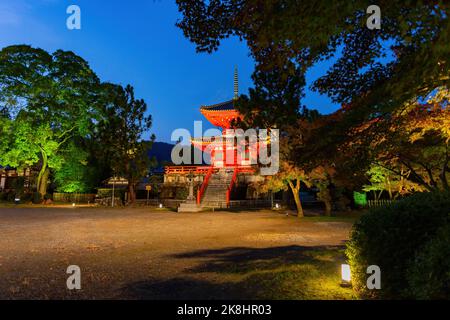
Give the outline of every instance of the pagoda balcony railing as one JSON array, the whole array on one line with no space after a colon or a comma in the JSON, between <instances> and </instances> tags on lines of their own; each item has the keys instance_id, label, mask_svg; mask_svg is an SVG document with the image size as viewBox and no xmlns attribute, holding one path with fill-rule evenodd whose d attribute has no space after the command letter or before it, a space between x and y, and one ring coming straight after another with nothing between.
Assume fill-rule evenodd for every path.
<instances>
[{"instance_id":1,"label":"pagoda balcony railing","mask_svg":"<svg viewBox=\"0 0 450 320\"><path fill-rule=\"evenodd\" d=\"M165 169L165 174L191 174L189 173L200 175L206 175L211 167L211 166L204 165L202 166L166 166ZM237 165L233 164L232 167L237 167L238 171L238 173L249 173L254 174L256 171L255 167L250 165L241 165L235 166ZM220 169L220 167L215 167L216 169Z\"/></svg>"},{"instance_id":2,"label":"pagoda balcony railing","mask_svg":"<svg viewBox=\"0 0 450 320\"><path fill-rule=\"evenodd\" d=\"M166 166L165 169L165 174L188 174L192 173L193 174L207 174L209 169L210 169L210 166Z\"/></svg>"},{"instance_id":3,"label":"pagoda balcony railing","mask_svg":"<svg viewBox=\"0 0 450 320\"><path fill-rule=\"evenodd\" d=\"M229 136L225 134L221 136L208 136L197 138L191 138L191 143L195 143L199 144L204 143L225 143L230 142L234 145L235 145L238 138L241 143L246 143L246 141L245 137L238 137L234 135ZM265 140L259 139L255 142L258 144L270 144L270 139L268 136Z\"/></svg>"}]
</instances>

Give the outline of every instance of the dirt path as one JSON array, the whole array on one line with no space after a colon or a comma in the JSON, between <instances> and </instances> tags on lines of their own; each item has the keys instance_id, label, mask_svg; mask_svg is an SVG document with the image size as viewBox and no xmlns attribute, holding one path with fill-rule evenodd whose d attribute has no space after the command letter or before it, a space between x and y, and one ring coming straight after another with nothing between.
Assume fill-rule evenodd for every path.
<instances>
[{"instance_id":1,"label":"dirt path","mask_svg":"<svg viewBox=\"0 0 450 320\"><path fill-rule=\"evenodd\" d=\"M306 251L342 245L347 238L351 224L347 222L331 221L326 222L302 220L269 212L179 214L165 211L153 212L147 209L128 209L70 208L66 209L56 208L0 208L0 298L176 298L248 298L249 291L242 291L242 279L249 276L255 270L272 270L282 265L298 263ZM82 291L69 291L66 287L66 268L70 265L78 265L82 271Z\"/></svg>"}]
</instances>

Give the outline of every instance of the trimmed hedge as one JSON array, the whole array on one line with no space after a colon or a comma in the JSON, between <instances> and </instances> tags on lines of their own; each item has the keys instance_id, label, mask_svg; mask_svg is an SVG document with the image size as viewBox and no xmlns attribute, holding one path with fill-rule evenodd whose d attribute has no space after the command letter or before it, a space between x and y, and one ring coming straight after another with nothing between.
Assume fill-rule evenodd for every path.
<instances>
[{"instance_id":1,"label":"trimmed hedge","mask_svg":"<svg viewBox=\"0 0 450 320\"><path fill-rule=\"evenodd\" d=\"M416 256L428 259L418 254L435 236L440 228L449 224L450 204L450 193L432 192L434 193L419 193L385 207L374 208L368 211L354 226L351 233L351 238L347 245L346 252L352 272L352 283L354 288L362 297L385 298L413 298L417 290L410 287L420 283L418 276L413 267ZM367 276L366 270L369 265L378 265L381 270L381 290L367 290L366 285Z\"/></svg>"},{"instance_id":2,"label":"trimmed hedge","mask_svg":"<svg viewBox=\"0 0 450 320\"><path fill-rule=\"evenodd\" d=\"M417 254L408 271L407 277L412 296L417 299L450 299L450 224L445 226L438 231L437 236L427 243Z\"/></svg>"}]
</instances>

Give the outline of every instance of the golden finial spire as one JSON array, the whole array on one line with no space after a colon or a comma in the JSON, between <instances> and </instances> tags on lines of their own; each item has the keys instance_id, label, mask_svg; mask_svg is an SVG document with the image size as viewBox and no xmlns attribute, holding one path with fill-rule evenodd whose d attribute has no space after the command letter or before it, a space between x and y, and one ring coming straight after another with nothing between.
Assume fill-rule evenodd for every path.
<instances>
[{"instance_id":1,"label":"golden finial spire","mask_svg":"<svg viewBox=\"0 0 450 320\"><path fill-rule=\"evenodd\" d=\"M234 75L234 98L235 100L238 99L239 92L238 89L238 70L237 66L235 66Z\"/></svg>"}]
</instances>

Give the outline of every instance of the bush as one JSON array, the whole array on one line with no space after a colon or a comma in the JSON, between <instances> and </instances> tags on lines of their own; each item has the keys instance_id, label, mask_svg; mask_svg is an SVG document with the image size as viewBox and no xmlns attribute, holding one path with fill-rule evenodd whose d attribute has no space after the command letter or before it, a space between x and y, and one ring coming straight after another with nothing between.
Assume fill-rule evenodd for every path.
<instances>
[{"instance_id":1,"label":"bush","mask_svg":"<svg viewBox=\"0 0 450 320\"><path fill-rule=\"evenodd\" d=\"M390 206L371 209L354 225L346 252L352 272L352 282L355 289L363 296L370 296L380 298L411 298L411 292L407 278L407 271L416 254L417 249L422 247L434 237L439 228L449 223L450 193L435 193L420 193L394 203ZM381 269L381 290L367 290L366 285L367 274L366 270L369 265L378 265Z\"/></svg>"},{"instance_id":2,"label":"bush","mask_svg":"<svg viewBox=\"0 0 450 320\"><path fill-rule=\"evenodd\" d=\"M20 198L20 199L22 203L26 203L31 202L33 198L33 194L31 193L24 193Z\"/></svg>"},{"instance_id":3,"label":"bush","mask_svg":"<svg viewBox=\"0 0 450 320\"><path fill-rule=\"evenodd\" d=\"M7 198L5 199L9 202L14 202L16 198L16 197L15 193L10 191L10 192L7 193Z\"/></svg>"},{"instance_id":4,"label":"bush","mask_svg":"<svg viewBox=\"0 0 450 320\"><path fill-rule=\"evenodd\" d=\"M430 241L422 248L418 252L408 271L407 277L412 296L418 299L450 299L450 225L447 225L440 229L435 238Z\"/></svg>"},{"instance_id":5,"label":"bush","mask_svg":"<svg viewBox=\"0 0 450 320\"><path fill-rule=\"evenodd\" d=\"M108 188L99 188L97 193L97 197L100 198L112 198L112 189ZM123 201L125 198L125 194L127 190L125 189L117 189L117 187L114 191L114 196L115 198L118 197L122 199Z\"/></svg>"},{"instance_id":6,"label":"bush","mask_svg":"<svg viewBox=\"0 0 450 320\"><path fill-rule=\"evenodd\" d=\"M42 201L42 197L40 193L39 192L35 192L34 191L33 196L32 202L35 204L40 204Z\"/></svg>"},{"instance_id":7,"label":"bush","mask_svg":"<svg viewBox=\"0 0 450 320\"><path fill-rule=\"evenodd\" d=\"M178 187L176 190L175 199L180 200L186 200L189 194L188 188L184 187Z\"/></svg>"},{"instance_id":8,"label":"bush","mask_svg":"<svg viewBox=\"0 0 450 320\"><path fill-rule=\"evenodd\" d=\"M7 197L7 193L5 192L0 192L0 201L6 201Z\"/></svg>"},{"instance_id":9,"label":"bush","mask_svg":"<svg viewBox=\"0 0 450 320\"><path fill-rule=\"evenodd\" d=\"M53 200L53 194L50 194L48 193L44 195L44 200Z\"/></svg>"}]
</instances>

